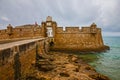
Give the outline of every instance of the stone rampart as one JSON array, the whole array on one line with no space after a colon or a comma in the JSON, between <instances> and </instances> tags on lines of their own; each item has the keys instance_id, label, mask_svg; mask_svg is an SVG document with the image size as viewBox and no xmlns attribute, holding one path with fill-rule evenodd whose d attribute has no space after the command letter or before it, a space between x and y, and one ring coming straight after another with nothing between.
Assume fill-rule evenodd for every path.
<instances>
[{"instance_id":1,"label":"stone rampart","mask_svg":"<svg viewBox=\"0 0 120 80\"><path fill-rule=\"evenodd\" d=\"M41 54L46 53L49 49L48 44L49 46L48 42L48 39L35 39L31 40L26 40L25 42L21 43L20 44L18 40L18 44L17 42L15 45L13 41L13 45L9 45L8 43L8 47L7 45L6 47L4 43L2 49L0 46L0 79L5 80L10 80L8 79L15 80L20 80L20 78L24 77L30 69L31 66L34 61L35 63L36 58L36 54Z\"/></svg>"},{"instance_id":2,"label":"stone rampart","mask_svg":"<svg viewBox=\"0 0 120 80\"><path fill-rule=\"evenodd\" d=\"M7 28L8 29L0 30L0 40L11 39L18 38L22 38L35 37L42 36L42 32L41 34L42 30L41 32L41 28L42 27L33 25L31 26L29 25L28 27L27 24L25 28L25 26L21 26L13 28L10 24ZM9 27L10 27L10 28L9 29Z\"/></svg>"},{"instance_id":3,"label":"stone rampart","mask_svg":"<svg viewBox=\"0 0 120 80\"><path fill-rule=\"evenodd\" d=\"M82 27L80 30L79 27L66 27L64 31L62 27L58 27L56 31L56 33L54 39L54 46L50 48L52 49L50 50L67 50L72 51L70 50L75 51L73 50L78 51L85 51L87 52L92 51L96 51L100 49L102 50L105 46L104 46L101 33L101 29L96 27L94 28L93 29L90 25L90 27Z\"/></svg>"}]
</instances>

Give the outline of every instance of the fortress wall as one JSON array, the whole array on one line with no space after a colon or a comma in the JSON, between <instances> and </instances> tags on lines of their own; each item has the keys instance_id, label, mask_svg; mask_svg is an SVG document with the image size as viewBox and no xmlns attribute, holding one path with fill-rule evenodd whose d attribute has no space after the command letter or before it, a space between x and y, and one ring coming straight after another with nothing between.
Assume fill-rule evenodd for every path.
<instances>
[{"instance_id":1,"label":"fortress wall","mask_svg":"<svg viewBox=\"0 0 120 80\"><path fill-rule=\"evenodd\" d=\"M81 29L78 27L65 27L65 30L63 30L63 27L58 27L56 32L59 33L91 33L91 28L89 27L82 27Z\"/></svg>"},{"instance_id":2,"label":"fortress wall","mask_svg":"<svg viewBox=\"0 0 120 80\"><path fill-rule=\"evenodd\" d=\"M57 33L63 33L64 31L63 32L63 27L57 27L56 30Z\"/></svg>"},{"instance_id":3,"label":"fortress wall","mask_svg":"<svg viewBox=\"0 0 120 80\"><path fill-rule=\"evenodd\" d=\"M10 39L21 38L35 37L42 36L41 29L41 27L25 28L21 28L17 27L16 28L12 28L12 30L11 34L8 34L8 29L0 30L0 40Z\"/></svg>"},{"instance_id":4,"label":"fortress wall","mask_svg":"<svg viewBox=\"0 0 120 80\"><path fill-rule=\"evenodd\" d=\"M32 35L32 29L30 28L14 28L13 31L12 38L18 38L31 37Z\"/></svg>"},{"instance_id":5,"label":"fortress wall","mask_svg":"<svg viewBox=\"0 0 120 80\"><path fill-rule=\"evenodd\" d=\"M103 46L104 44L101 32L101 28L97 28L97 32L96 39L97 45Z\"/></svg>"},{"instance_id":6,"label":"fortress wall","mask_svg":"<svg viewBox=\"0 0 120 80\"><path fill-rule=\"evenodd\" d=\"M67 49L68 48L75 46L73 47L76 47L77 50L77 48L80 49L84 48L88 47L88 48L92 46L93 47L95 47L95 36L93 36L90 34L81 34L77 33L79 34L74 33L68 34L65 33L61 34L60 33L55 35L57 36L54 38L55 44L55 45L60 46L61 44L61 48L65 47L65 45Z\"/></svg>"},{"instance_id":7,"label":"fortress wall","mask_svg":"<svg viewBox=\"0 0 120 80\"><path fill-rule=\"evenodd\" d=\"M66 27L66 32L71 33L79 33L80 31L79 27Z\"/></svg>"},{"instance_id":8,"label":"fortress wall","mask_svg":"<svg viewBox=\"0 0 120 80\"><path fill-rule=\"evenodd\" d=\"M15 38L16 36L15 35L19 35L19 37L24 37L22 38L27 37L32 37L33 33L32 34L32 29L28 28L21 28L20 32L16 34L15 32L14 35Z\"/></svg>"},{"instance_id":9,"label":"fortress wall","mask_svg":"<svg viewBox=\"0 0 120 80\"><path fill-rule=\"evenodd\" d=\"M82 31L79 30L79 27L75 28L67 28L67 30L63 31L62 32L62 28L57 29L56 36L55 34L54 40L54 44L55 44L52 49L57 50L58 48L58 50L60 49L65 50L69 49L67 50L79 50L79 51L90 49L90 50L99 48L103 46L102 36L101 35L101 31L100 29L96 29L96 33L91 33L90 31L90 27L84 28L84 27L81 29ZM75 30L76 32L73 31Z\"/></svg>"},{"instance_id":10,"label":"fortress wall","mask_svg":"<svg viewBox=\"0 0 120 80\"><path fill-rule=\"evenodd\" d=\"M11 38L19 38L20 36L21 35L22 35L21 31L23 30L18 28L13 28L11 36Z\"/></svg>"},{"instance_id":11,"label":"fortress wall","mask_svg":"<svg viewBox=\"0 0 120 80\"><path fill-rule=\"evenodd\" d=\"M84 32L90 33L90 27L82 27L81 31Z\"/></svg>"},{"instance_id":12,"label":"fortress wall","mask_svg":"<svg viewBox=\"0 0 120 80\"><path fill-rule=\"evenodd\" d=\"M65 30L63 30L63 27L57 27L57 28L56 32L59 33L78 33L82 30L79 29L79 27L65 27Z\"/></svg>"},{"instance_id":13,"label":"fortress wall","mask_svg":"<svg viewBox=\"0 0 120 80\"><path fill-rule=\"evenodd\" d=\"M34 36L42 36L42 28L41 27L37 27L34 32Z\"/></svg>"},{"instance_id":14,"label":"fortress wall","mask_svg":"<svg viewBox=\"0 0 120 80\"><path fill-rule=\"evenodd\" d=\"M3 39L5 39L9 37L7 34L7 30L5 28L4 30L0 30L0 40Z\"/></svg>"},{"instance_id":15,"label":"fortress wall","mask_svg":"<svg viewBox=\"0 0 120 80\"><path fill-rule=\"evenodd\" d=\"M19 31L18 35L21 34L20 37L34 37L41 36L41 29L42 28L38 27L33 28L35 27L31 28L21 28L20 33ZM15 34L15 33L14 32L14 34Z\"/></svg>"},{"instance_id":16,"label":"fortress wall","mask_svg":"<svg viewBox=\"0 0 120 80\"><path fill-rule=\"evenodd\" d=\"M23 44L22 43L16 46L11 47L3 49L1 50L0 48L0 79L5 80L23 80L19 78L22 77L20 78L25 77L30 70L30 67L35 63L36 59L36 54L42 54L46 53L49 49L47 48L49 48L48 43L47 44L48 39L41 39L39 40Z\"/></svg>"},{"instance_id":17,"label":"fortress wall","mask_svg":"<svg viewBox=\"0 0 120 80\"><path fill-rule=\"evenodd\" d=\"M5 33L6 33L6 29L2 29L4 30L0 30L0 34Z\"/></svg>"}]
</instances>

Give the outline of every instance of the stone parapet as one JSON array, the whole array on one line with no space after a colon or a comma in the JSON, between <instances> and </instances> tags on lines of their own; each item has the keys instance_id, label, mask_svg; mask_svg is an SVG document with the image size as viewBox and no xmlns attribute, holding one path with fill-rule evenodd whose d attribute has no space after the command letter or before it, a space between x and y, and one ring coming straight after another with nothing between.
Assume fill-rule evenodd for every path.
<instances>
[{"instance_id":1,"label":"stone parapet","mask_svg":"<svg viewBox=\"0 0 120 80\"><path fill-rule=\"evenodd\" d=\"M30 67L32 64L32 63L36 61L36 50L37 50L37 54L42 54L46 53L49 49L48 45L47 41L48 43L48 38L40 38L38 39L39 38L35 39L25 40L13 42L9 43L3 44L0 45L0 79L5 80L11 79L12 80L20 80L20 78L21 78L29 71ZM37 48L36 47L37 45Z\"/></svg>"}]
</instances>

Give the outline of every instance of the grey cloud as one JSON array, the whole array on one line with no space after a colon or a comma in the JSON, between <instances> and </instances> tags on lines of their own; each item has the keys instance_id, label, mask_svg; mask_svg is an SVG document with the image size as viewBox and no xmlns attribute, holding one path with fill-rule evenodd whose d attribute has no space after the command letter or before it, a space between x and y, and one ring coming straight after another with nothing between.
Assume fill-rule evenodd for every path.
<instances>
[{"instance_id":1,"label":"grey cloud","mask_svg":"<svg viewBox=\"0 0 120 80\"><path fill-rule=\"evenodd\" d=\"M119 15L120 17L119 5L120 1L118 0L81 0L44 0L0 0L0 17L3 16L7 17L11 20L7 22L6 22L0 19L0 24L8 24L10 23L14 25L31 24L35 22L36 21L40 24L41 21L46 19L45 18L49 15L52 16L54 20L58 22L59 25L67 26L72 25L72 26L76 25L78 26L89 25L93 22L95 22L105 31L116 31L120 32L120 25L119 23L120 19Z\"/></svg>"}]
</instances>

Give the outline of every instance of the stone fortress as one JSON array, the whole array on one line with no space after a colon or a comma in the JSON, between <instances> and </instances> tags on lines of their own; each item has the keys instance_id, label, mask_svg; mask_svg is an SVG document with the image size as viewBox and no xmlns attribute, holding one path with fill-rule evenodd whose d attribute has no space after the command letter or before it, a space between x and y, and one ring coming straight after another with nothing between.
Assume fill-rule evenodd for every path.
<instances>
[{"instance_id":1,"label":"stone fortress","mask_svg":"<svg viewBox=\"0 0 120 80\"><path fill-rule=\"evenodd\" d=\"M41 25L36 24L38 23L32 24L19 26L13 27L9 24L7 27L7 29L1 30L0 31L0 79L5 80L10 80L8 79L15 80L25 80L21 78L23 78L31 71L31 67L35 65L39 61L38 56L40 55L44 56L45 55L50 56L50 54L49 50L60 51L67 51L71 52L74 51L78 53L79 52L100 52L110 48L104 44L102 39L101 30L101 29L96 27L98 26L94 23L88 27L82 27L80 30L79 27L66 27L64 30L63 27L58 27L56 22L52 20L52 17L48 16L45 22L42 22ZM54 54L56 55L60 55L55 58L62 57L64 58L62 60L66 59L63 55L62 53L58 54ZM97 77L100 77L98 74ZM44 58L48 60L50 59ZM51 55L51 56L55 57L52 55ZM60 61L59 59L58 62ZM91 75L91 70L90 73ZM105 80L107 79L102 79Z\"/></svg>"},{"instance_id":2,"label":"stone fortress","mask_svg":"<svg viewBox=\"0 0 120 80\"><path fill-rule=\"evenodd\" d=\"M17 26L14 28L13 28L10 23L7 27L7 29L1 30L0 31L0 41L11 40L31 38L40 37L47 37L51 38L51 44L50 42L51 48L50 46L51 50L74 51L99 51L104 50L108 47L104 45L101 33L101 28L98 28L96 24L94 23L87 27L86 26L81 28L81 29L78 27L65 27L65 29L62 28L64 27L59 27L55 21L53 21L51 16L48 16L45 22L41 22L41 25L36 24L38 23L33 24L18 26Z\"/></svg>"}]
</instances>

